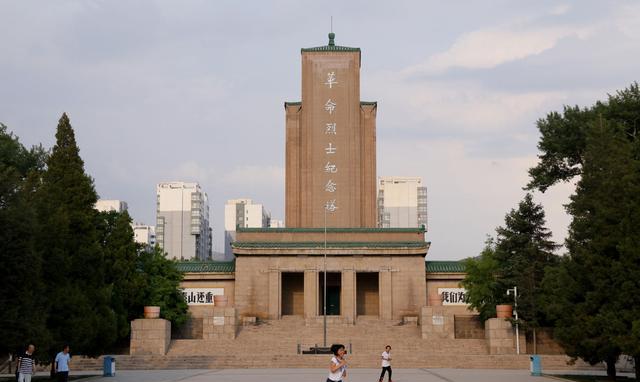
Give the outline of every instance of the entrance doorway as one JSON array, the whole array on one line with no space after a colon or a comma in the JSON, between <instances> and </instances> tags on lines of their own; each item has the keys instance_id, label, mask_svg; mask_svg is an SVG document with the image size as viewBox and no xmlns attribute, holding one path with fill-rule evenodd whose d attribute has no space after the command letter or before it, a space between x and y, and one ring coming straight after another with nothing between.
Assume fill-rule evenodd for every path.
<instances>
[{"instance_id":1,"label":"entrance doorway","mask_svg":"<svg viewBox=\"0 0 640 382\"><path fill-rule=\"evenodd\" d=\"M281 275L281 315L295 315L304 316L304 273L300 272L283 272Z\"/></svg>"},{"instance_id":2,"label":"entrance doorway","mask_svg":"<svg viewBox=\"0 0 640 382\"><path fill-rule=\"evenodd\" d=\"M356 314L359 316L379 316L379 277L377 272L356 272Z\"/></svg>"},{"instance_id":3,"label":"entrance doorway","mask_svg":"<svg viewBox=\"0 0 640 382\"><path fill-rule=\"evenodd\" d=\"M327 272L327 315L340 315L341 279L341 273L337 272ZM324 272L319 272L319 315L323 315L324 293Z\"/></svg>"}]
</instances>

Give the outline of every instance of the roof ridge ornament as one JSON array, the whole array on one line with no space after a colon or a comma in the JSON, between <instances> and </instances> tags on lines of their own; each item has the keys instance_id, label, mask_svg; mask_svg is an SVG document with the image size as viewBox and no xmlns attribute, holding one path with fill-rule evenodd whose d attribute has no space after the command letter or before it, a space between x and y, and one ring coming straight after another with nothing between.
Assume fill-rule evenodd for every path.
<instances>
[{"instance_id":1,"label":"roof ridge ornament","mask_svg":"<svg viewBox=\"0 0 640 382\"><path fill-rule=\"evenodd\" d=\"M328 46L335 46L335 41L334 43L335 37L335 33L331 32L328 34L329 40Z\"/></svg>"}]
</instances>

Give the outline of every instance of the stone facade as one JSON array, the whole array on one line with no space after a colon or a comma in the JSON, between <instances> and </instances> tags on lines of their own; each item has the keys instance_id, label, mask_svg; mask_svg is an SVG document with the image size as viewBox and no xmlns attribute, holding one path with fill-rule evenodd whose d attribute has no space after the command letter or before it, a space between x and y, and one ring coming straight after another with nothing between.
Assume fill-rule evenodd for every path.
<instances>
[{"instance_id":1,"label":"stone facade","mask_svg":"<svg viewBox=\"0 0 640 382\"><path fill-rule=\"evenodd\" d=\"M265 319L278 319L283 315L283 274L299 274L302 278L303 308L296 310L307 319L314 320L321 315L321 280L325 267L328 274L337 274L339 287L339 309L338 320L347 323L353 323L360 309L361 315L373 315L385 320L400 320L406 315L418 316L426 300L426 285L424 260L428 247L421 229L384 230L380 229L363 230L359 229L327 229L326 265L325 266L324 230L294 230L288 229L270 230L248 229L238 231L238 242L233 246L236 255L235 304L241 316L253 316ZM357 296L368 298L368 303L358 305Z\"/></svg>"},{"instance_id":2,"label":"stone facade","mask_svg":"<svg viewBox=\"0 0 640 382\"><path fill-rule=\"evenodd\" d=\"M360 102L360 77L361 49L335 46L331 36L330 45L302 50L302 77L301 102L285 102L286 120L286 226L292 228L302 227L308 228L328 226L333 227L376 227L376 127L375 122L377 107L376 102ZM333 199L337 208L325 214L325 203ZM327 191L325 185L330 181L337 185L333 191ZM327 170L327 164L337 167ZM327 124L332 124L333 129L328 129ZM328 104L333 105L329 111Z\"/></svg>"},{"instance_id":3,"label":"stone facade","mask_svg":"<svg viewBox=\"0 0 640 382\"><path fill-rule=\"evenodd\" d=\"M159 319L137 319L131 322L130 354L135 355L162 355L166 354L170 344L171 338L171 325L170 321L158 318Z\"/></svg>"}]
</instances>

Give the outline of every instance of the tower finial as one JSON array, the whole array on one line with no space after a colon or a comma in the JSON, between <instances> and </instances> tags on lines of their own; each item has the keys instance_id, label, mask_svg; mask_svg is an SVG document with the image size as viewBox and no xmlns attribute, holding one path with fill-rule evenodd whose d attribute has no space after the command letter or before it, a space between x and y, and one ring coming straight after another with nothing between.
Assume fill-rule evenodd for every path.
<instances>
[{"instance_id":1,"label":"tower finial","mask_svg":"<svg viewBox=\"0 0 640 382\"><path fill-rule=\"evenodd\" d=\"M330 19L330 32L328 36L329 36L329 41L328 45L330 46L334 46L335 44L334 40L335 38L335 33L333 33L333 16L331 16Z\"/></svg>"}]
</instances>

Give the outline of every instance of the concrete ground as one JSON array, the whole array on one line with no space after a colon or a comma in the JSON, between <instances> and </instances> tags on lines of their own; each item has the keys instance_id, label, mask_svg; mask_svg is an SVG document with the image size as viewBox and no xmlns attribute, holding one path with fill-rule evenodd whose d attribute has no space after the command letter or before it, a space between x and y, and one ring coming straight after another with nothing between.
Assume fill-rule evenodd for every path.
<instances>
[{"instance_id":1,"label":"concrete ground","mask_svg":"<svg viewBox=\"0 0 640 382\"><path fill-rule=\"evenodd\" d=\"M305 382L309 381L326 382L327 371L319 369L209 369L207 370L174 370L118 371L115 377L93 377L85 380L105 382L208 382L212 381L221 382L263 382L267 381L282 382ZM552 377L531 377L528 370L498 370L476 369L395 369L393 376L393 382L537 382L546 382L559 381ZM348 377L344 382L378 382L379 369L354 369L348 371ZM581 373L564 371L556 374L576 374Z\"/></svg>"}]
</instances>

